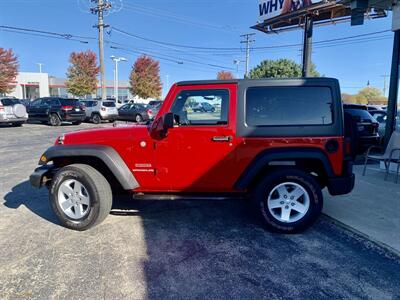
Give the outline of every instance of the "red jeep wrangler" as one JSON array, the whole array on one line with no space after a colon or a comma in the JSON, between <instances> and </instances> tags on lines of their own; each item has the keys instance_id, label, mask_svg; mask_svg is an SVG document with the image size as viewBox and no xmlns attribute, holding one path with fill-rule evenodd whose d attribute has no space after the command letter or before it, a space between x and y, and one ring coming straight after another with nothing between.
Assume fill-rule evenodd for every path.
<instances>
[{"instance_id":1,"label":"red jeep wrangler","mask_svg":"<svg viewBox=\"0 0 400 300\"><path fill-rule=\"evenodd\" d=\"M187 199L208 197L213 198L247 196L254 204L268 229L279 232L288 233L301 231L311 225L321 213L323 202L321 190L326 187L332 195L348 194L354 186L350 148L344 136L344 122L339 84L336 79L324 78L308 78L306 79L205 81L179 82L172 87L154 121L146 125L121 126L73 132L62 136L40 158L39 167L30 177L31 184L36 187L46 185L49 189L51 206L63 225L76 230L85 230L103 221L111 210L114 191L123 189L136 197L149 198L178 197ZM193 111L198 103L209 103L215 110Z\"/></svg>"}]
</instances>

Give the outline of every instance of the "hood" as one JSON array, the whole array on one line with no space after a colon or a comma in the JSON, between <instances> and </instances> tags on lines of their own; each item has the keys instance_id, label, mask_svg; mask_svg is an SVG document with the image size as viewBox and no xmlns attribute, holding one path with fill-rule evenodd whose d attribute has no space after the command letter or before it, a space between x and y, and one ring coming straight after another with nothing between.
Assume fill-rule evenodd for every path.
<instances>
[{"instance_id":1,"label":"hood","mask_svg":"<svg viewBox=\"0 0 400 300\"><path fill-rule=\"evenodd\" d=\"M118 140L131 140L135 137L143 137L148 136L148 127L145 125L128 125L126 126L122 125L122 126L102 128L88 129L80 130L64 134L63 139L63 144L67 145L82 144L106 144L111 141ZM58 139L55 143L58 144Z\"/></svg>"}]
</instances>

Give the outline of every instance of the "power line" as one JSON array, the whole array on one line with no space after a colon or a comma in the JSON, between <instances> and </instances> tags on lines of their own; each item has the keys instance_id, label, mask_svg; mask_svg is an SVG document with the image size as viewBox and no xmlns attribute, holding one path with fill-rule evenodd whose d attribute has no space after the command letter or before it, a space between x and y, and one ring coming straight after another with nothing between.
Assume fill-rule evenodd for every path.
<instances>
[{"instance_id":1,"label":"power line","mask_svg":"<svg viewBox=\"0 0 400 300\"><path fill-rule=\"evenodd\" d=\"M60 33L48 31L39 30L27 28L15 27L10 26L0 25L0 28L4 29L5 31L10 30L8 31L13 32L20 31L30 33L35 33L40 34L44 36L48 35L49 36L53 36L69 40L83 39L87 39L92 40L97 38L75 35L67 33Z\"/></svg>"},{"instance_id":2,"label":"power line","mask_svg":"<svg viewBox=\"0 0 400 300\"><path fill-rule=\"evenodd\" d=\"M182 48L196 49L203 50L224 50L226 51L231 50L233 51L242 50L241 48L233 47L205 47L186 45L168 42L159 41L141 36L136 34L130 33L121 29L112 26L112 30L132 37L157 44L170 46ZM373 32L338 38L323 40L314 42L313 44L321 44L336 41L341 41L355 38L380 34L392 31L390 30L383 30L381 31ZM294 44L284 44L280 45L266 46L254 47L253 50L270 49L274 49L292 47L297 47L303 45L299 43Z\"/></svg>"},{"instance_id":3,"label":"power line","mask_svg":"<svg viewBox=\"0 0 400 300\"><path fill-rule=\"evenodd\" d=\"M132 49L127 49L122 47L111 46L111 48L116 49L118 49L130 51L137 53L144 54L158 58L174 62L179 64L183 64L185 62L204 66L211 67L219 69L226 69L235 70L234 68L226 66L213 64L205 63L198 61L190 59L184 58L177 58L173 56L164 54L158 52L146 50L147 51L139 51L140 49L135 47L129 46ZM110 41L106 42L112 44L117 45L123 45L118 43ZM157 54L155 55L151 54L153 53ZM133 49L137 49L135 50L131 50Z\"/></svg>"}]
</instances>

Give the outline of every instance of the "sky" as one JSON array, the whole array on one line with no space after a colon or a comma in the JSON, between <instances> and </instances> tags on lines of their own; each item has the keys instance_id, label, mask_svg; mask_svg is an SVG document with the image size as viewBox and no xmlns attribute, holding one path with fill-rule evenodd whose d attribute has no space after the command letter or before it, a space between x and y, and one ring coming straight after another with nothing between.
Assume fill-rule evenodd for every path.
<instances>
[{"instance_id":1,"label":"sky","mask_svg":"<svg viewBox=\"0 0 400 300\"><path fill-rule=\"evenodd\" d=\"M253 47L262 47L301 44L303 37L302 30L297 30L268 35L251 29L258 21L258 0L112 0L114 7L105 18L105 23L110 25L105 36L107 42L105 46L106 78L112 80L114 64L110 57L112 55L125 57L128 61L119 63L119 80L127 80L133 64L140 53L147 53L160 60L161 77L165 94L172 83L184 80L215 79L218 70L228 70L236 74L236 67L233 60L245 60L245 51L242 47L240 34L255 33ZM97 17L89 12L90 0L0 0L0 25L63 33L93 38L86 44L79 41L28 35L0 29L0 47L13 49L19 58L20 72L38 72L39 68L38 63L43 63L43 71L57 77L65 77L70 52L91 49L98 53L97 29L93 27L97 22ZM376 39L337 43L322 46L315 43L311 59L321 74L339 79L343 92L354 94L370 82L371 86L383 89L384 83L383 75L389 75L393 40L393 32L385 32L377 35ZM313 42L387 30L391 29L391 16L385 18L365 21L365 25L352 27L349 23L317 27L314 28ZM301 45L274 49L253 49L250 58L250 68L255 67L264 59L290 58L301 64ZM133 37L120 31L158 41L193 47L220 48L238 48L234 51L206 50L163 45ZM239 65L239 77L243 77L244 63ZM121 48L113 50L112 45Z\"/></svg>"}]
</instances>

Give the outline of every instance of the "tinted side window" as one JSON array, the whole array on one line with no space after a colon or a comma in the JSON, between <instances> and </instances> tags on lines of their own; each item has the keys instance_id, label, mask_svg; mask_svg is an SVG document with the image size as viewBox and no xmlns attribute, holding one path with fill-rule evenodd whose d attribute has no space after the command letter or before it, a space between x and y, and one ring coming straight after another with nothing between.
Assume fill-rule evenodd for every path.
<instances>
[{"instance_id":1,"label":"tinted side window","mask_svg":"<svg viewBox=\"0 0 400 300\"><path fill-rule=\"evenodd\" d=\"M229 90L188 90L180 92L176 98L171 110L176 116L176 120L179 125L221 125L228 124Z\"/></svg>"},{"instance_id":2,"label":"tinted side window","mask_svg":"<svg viewBox=\"0 0 400 300\"><path fill-rule=\"evenodd\" d=\"M312 125L328 125L332 124L333 113L332 108L333 102L331 89L327 87L252 87L247 90L246 97L246 124L250 126L257 126Z\"/></svg>"},{"instance_id":3,"label":"tinted side window","mask_svg":"<svg viewBox=\"0 0 400 300\"><path fill-rule=\"evenodd\" d=\"M59 106L60 104L58 99L51 99L50 101L50 105L53 106Z\"/></svg>"},{"instance_id":4,"label":"tinted side window","mask_svg":"<svg viewBox=\"0 0 400 300\"><path fill-rule=\"evenodd\" d=\"M43 99L36 99L38 100L33 100L35 101L31 102L30 106L39 106L41 104L42 100Z\"/></svg>"}]
</instances>

